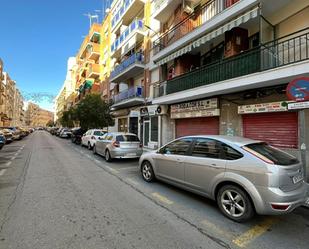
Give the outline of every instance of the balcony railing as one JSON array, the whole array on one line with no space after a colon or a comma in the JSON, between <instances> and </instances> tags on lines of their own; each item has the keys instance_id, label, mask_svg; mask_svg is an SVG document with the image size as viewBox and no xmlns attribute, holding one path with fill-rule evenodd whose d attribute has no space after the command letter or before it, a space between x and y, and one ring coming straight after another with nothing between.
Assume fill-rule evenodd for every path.
<instances>
[{"instance_id":1,"label":"balcony railing","mask_svg":"<svg viewBox=\"0 0 309 249\"><path fill-rule=\"evenodd\" d=\"M154 55L155 54L162 50L173 43L186 35L214 17L219 14L224 10L240 0L233 0L229 1L223 0L211 0L199 8L196 8L193 13L189 15L180 22L170 29L162 34L153 44Z\"/></svg>"},{"instance_id":2,"label":"balcony railing","mask_svg":"<svg viewBox=\"0 0 309 249\"><path fill-rule=\"evenodd\" d=\"M132 33L133 32L137 30L142 30L143 28L143 21L141 20L134 20L125 30L115 41L111 46L111 51L113 52L119 48L121 47L121 46L127 39Z\"/></svg>"},{"instance_id":3,"label":"balcony railing","mask_svg":"<svg viewBox=\"0 0 309 249\"><path fill-rule=\"evenodd\" d=\"M143 54L141 53L137 53L130 56L130 57L125 60L120 64L116 67L115 68L111 73L111 77L110 78L112 79L120 74L124 71L130 66L136 63L143 63Z\"/></svg>"},{"instance_id":4,"label":"balcony railing","mask_svg":"<svg viewBox=\"0 0 309 249\"><path fill-rule=\"evenodd\" d=\"M143 88L141 87L133 87L126 90L119 93L120 94L115 95L113 99L115 104L123 101L126 100L134 98L143 98Z\"/></svg>"},{"instance_id":5,"label":"balcony railing","mask_svg":"<svg viewBox=\"0 0 309 249\"><path fill-rule=\"evenodd\" d=\"M300 31L264 44L256 48L232 57L216 62L212 64L203 66L195 70L176 77L161 83L154 88L155 96L153 97L158 97L186 90L242 76L275 68L303 61L309 59L309 29L305 29Z\"/></svg>"},{"instance_id":6,"label":"balcony railing","mask_svg":"<svg viewBox=\"0 0 309 249\"><path fill-rule=\"evenodd\" d=\"M98 78L100 75L100 65L98 64L90 64L89 67L87 77L90 78Z\"/></svg>"},{"instance_id":7,"label":"balcony railing","mask_svg":"<svg viewBox=\"0 0 309 249\"><path fill-rule=\"evenodd\" d=\"M129 8L134 1L137 1L135 0L125 0L123 4L115 15L112 19L112 28L114 28L118 23L121 19L125 13Z\"/></svg>"}]
</instances>

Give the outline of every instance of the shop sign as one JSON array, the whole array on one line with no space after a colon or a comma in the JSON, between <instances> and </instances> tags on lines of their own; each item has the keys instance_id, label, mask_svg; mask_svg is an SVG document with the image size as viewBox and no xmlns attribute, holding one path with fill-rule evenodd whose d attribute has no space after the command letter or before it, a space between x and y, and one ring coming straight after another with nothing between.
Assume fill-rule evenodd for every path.
<instances>
[{"instance_id":1,"label":"shop sign","mask_svg":"<svg viewBox=\"0 0 309 249\"><path fill-rule=\"evenodd\" d=\"M140 112L138 111L130 111L130 115L128 116L133 117L139 117L140 116Z\"/></svg>"},{"instance_id":2,"label":"shop sign","mask_svg":"<svg viewBox=\"0 0 309 249\"><path fill-rule=\"evenodd\" d=\"M127 109L121 109L123 110L112 111L111 113L114 117L127 116L129 114L129 110Z\"/></svg>"},{"instance_id":3,"label":"shop sign","mask_svg":"<svg viewBox=\"0 0 309 249\"><path fill-rule=\"evenodd\" d=\"M197 111L199 112L205 110L218 108L218 100L217 98L213 98L211 99L196 101L194 101L183 103L172 105L171 106L171 114L176 113L180 113L193 112Z\"/></svg>"},{"instance_id":4,"label":"shop sign","mask_svg":"<svg viewBox=\"0 0 309 249\"><path fill-rule=\"evenodd\" d=\"M238 106L238 114L244 114L257 113L274 112L278 112L287 111L287 108L288 102L284 101L280 101L282 102L263 103L250 105L246 105Z\"/></svg>"},{"instance_id":5,"label":"shop sign","mask_svg":"<svg viewBox=\"0 0 309 249\"><path fill-rule=\"evenodd\" d=\"M288 106L288 110L294 110L301 109L305 109L309 108L309 101L305 101L307 102L303 102L289 103Z\"/></svg>"},{"instance_id":6,"label":"shop sign","mask_svg":"<svg viewBox=\"0 0 309 249\"><path fill-rule=\"evenodd\" d=\"M289 100L300 101L308 101L309 99L309 77L301 77L294 80L289 83L286 90L286 94Z\"/></svg>"},{"instance_id":7,"label":"shop sign","mask_svg":"<svg viewBox=\"0 0 309 249\"><path fill-rule=\"evenodd\" d=\"M206 117L219 116L220 114L220 109L205 109L207 110L194 111L180 112L176 113L178 112L171 113L171 119L175 119L190 118Z\"/></svg>"}]
</instances>

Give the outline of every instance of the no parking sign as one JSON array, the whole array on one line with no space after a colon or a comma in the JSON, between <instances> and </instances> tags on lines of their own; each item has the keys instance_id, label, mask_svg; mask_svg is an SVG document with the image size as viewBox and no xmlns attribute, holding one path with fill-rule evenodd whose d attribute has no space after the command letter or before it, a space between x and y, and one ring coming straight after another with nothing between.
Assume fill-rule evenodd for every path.
<instances>
[{"instance_id":1,"label":"no parking sign","mask_svg":"<svg viewBox=\"0 0 309 249\"><path fill-rule=\"evenodd\" d=\"M305 101L309 100L309 77L301 77L294 80L289 83L286 90L286 94L289 100L300 101Z\"/></svg>"}]
</instances>

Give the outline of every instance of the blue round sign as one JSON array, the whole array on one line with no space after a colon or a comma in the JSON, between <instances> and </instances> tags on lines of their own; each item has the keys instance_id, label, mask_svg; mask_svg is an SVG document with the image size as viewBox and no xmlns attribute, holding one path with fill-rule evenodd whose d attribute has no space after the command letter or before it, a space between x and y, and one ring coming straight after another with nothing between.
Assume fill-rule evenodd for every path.
<instances>
[{"instance_id":1,"label":"blue round sign","mask_svg":"<svg viewBox=\"0 0 309 249\"><path fill-rule=\"evenodd\" d=\"M309 100L309 77L301 77L294 80L289 83L286 90L286 94L289 100L300 101L305 101Z\"/></svg>"}]
</instances>

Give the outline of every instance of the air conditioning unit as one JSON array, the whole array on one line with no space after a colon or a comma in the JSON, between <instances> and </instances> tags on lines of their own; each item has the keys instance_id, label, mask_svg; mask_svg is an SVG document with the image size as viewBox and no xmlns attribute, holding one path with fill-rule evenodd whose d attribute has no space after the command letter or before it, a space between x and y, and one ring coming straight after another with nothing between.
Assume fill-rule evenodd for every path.
<instances>
[{"instance_id":1,"label":"air conditioning unit","mask_svg":"<svg viewBox=\"0 0 309 249\"><path fill-rule=\"evenodd\" d=\"M159 105L157 108L156 112L158 113L156 114L164 115L162 114L167 114L168 110L168 106L166 105Z\"/></svg>"},{"instance_id":2,"label":"air conditioning unit","mask_svg":"<svg viewBox=\"0 0 309 249\"><path fill-rule=\"evenodd\" d=\"M191 14L195 11L194 10L192 3L188 2L190 3L186 3L184 6L184 12L190 15Z\"/></svg>"}]
</instances>

